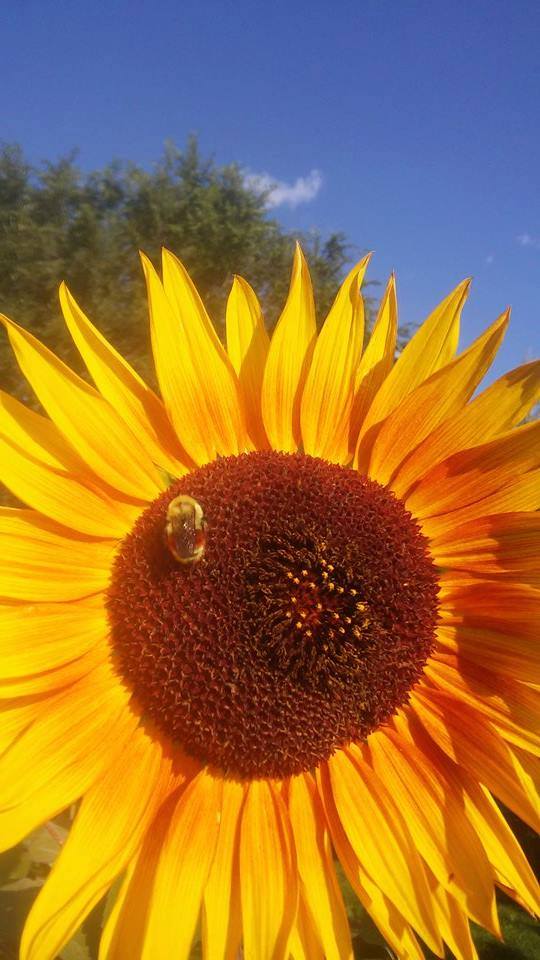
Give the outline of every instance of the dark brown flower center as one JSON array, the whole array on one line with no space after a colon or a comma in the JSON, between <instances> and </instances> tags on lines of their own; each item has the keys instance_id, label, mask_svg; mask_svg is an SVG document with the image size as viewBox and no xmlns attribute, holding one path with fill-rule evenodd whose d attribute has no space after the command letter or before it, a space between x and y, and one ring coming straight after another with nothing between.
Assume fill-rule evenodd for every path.
<instances>
[{"instance_id":1,"label":"dark brown flower center","mask_svg":"<svg viewBox=\"0 0 540 960\"><path fill-rule=\"evenodd\" d=\"M420 676L433 645L437 614L437 576L418 525L390 491L353 471L305 455L259 452L218 460L178 480L144 512L123 542L115 564L108 599L112 641L120 672L133 689L136 698L156 724L190 754L238 777L284 776L312 768L350 740L363 739L396 711ZM204 549L192 563L183 562L195 502L204 514ZM182 516L180 547L174 548L170 517Z\"/></svg>"}]
</instances>

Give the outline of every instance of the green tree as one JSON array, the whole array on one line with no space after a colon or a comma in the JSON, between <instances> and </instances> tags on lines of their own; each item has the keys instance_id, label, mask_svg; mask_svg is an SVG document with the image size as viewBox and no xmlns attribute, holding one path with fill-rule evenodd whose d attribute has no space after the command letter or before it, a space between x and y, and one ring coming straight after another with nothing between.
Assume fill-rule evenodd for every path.
<instances>
[{"instance_id":1,"label":"green tree","mask_svg":"<svg viewBox=\"0 0 540 960\"><path fill-rule=\"evenodd\" d=\"M157 264L161 245L171 248L187 266L218 328L222 331L227 297L234 272L246 277L259 294L270 328L274 323L287 295L295 236L287 232L266 212L265 197L247 188L239 165L218 166L211 160L202 158L193 137L182 151L169 143L153 169L115 162L89 174L78 168L75 155L35 167L28 163L19 146L6 146L0 153L0 310L39 336L80 370L79 363L61 320L57 292L59 282L64 278L89 316L144 375L151 378L144 285L136 249L143 249ZM327 312L349 257L349 247L342 233L324 239L317 233L300 237L310 264L320 318ZM5 347L0 356L0 371L5 388L29 399Z\"/></svg>"}]
</instances>

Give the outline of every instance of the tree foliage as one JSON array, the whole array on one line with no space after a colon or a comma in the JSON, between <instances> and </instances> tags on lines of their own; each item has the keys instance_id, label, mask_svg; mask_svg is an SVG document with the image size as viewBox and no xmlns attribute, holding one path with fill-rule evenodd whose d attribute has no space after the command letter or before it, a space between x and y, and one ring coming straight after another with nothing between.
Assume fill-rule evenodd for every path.
<instances>
[{"instance_id":1,"label":"tree foliage","mask_svg":"<svg viewBox=\"0 0 540 960\"><path fill-rule=\"evenodd\" d=\"M288 290L294 237L266 214L265 197L247 188L239 165L220 166L201 157L195 138L181 151L169 143L160 159L150 171L136 165L115 162L88 174L79 169L74 153L55 163L29 164L19 146L7 145L0 152L0 310L39 336L71 363L78 364L61 321L57 293L60 280L65 280L87 314L141 372L151 377L146 320L146 299L137 250L142 248L157 264L161 246L167 246L183 259L217 324L221 330L233 272L245 276L258 292L270 327L276 320ZM318 233L300 237L310 264L320 317L327 311L349 257L345 237L340 232L323 239ZM4 348L0 365L4 386L16 392L20 380Z\"/></svg>"}]
</instances>

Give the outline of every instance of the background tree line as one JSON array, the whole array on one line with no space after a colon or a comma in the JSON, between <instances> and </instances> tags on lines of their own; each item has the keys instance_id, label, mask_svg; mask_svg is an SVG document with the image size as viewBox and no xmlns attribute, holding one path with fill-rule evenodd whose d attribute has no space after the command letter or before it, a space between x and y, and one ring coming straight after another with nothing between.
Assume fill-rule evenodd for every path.
<instances>
[{"instance_id":1,"label":"background tree line","mask_svg":"<svg viewBox=\"0 0 540 960\"><path fill-rule=\"evenodd\" d=\"M157 264L161 246L166 245L182 259L196 283L211 314L221 331L233 272L245 276L258 292L270 327L274 323L286 298L295 238L266 213L266 195L247 188L239 165L220 166L202 156L193 137L183 151L170 144L150 171L131 163L114 162L89 174L77 166L75 153L54 163L30 164L18 145L6 145L0 151L0 310L41 338L70 363L81 369L61 318L57 293L60 280L65 280L87 314L144 376L152 378L147 329L146 295L137 250L142 248ZM319 317L325 316L350 255L344 234L335 233L324 239L316 232L300 237L311 268ZM0 354L0 373L3 388L31 400L3 342Z\"/></svg>"}]
</instances>

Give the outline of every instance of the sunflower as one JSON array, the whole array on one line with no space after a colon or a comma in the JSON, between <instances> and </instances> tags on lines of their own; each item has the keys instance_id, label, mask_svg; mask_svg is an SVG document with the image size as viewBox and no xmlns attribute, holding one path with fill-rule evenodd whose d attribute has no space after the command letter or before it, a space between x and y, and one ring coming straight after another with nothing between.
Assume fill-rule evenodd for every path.
<instances>
[{"instance_id":1,"label":"sunflower","mask_svg":"<svg viewBox=\"0 0 540 960\"><path fill-rule=\"evenodd\" d=\"M4 482L27 507L2 509L2 637L0 647L0 843L6 849L70 805L79 803L70 833L28 916L21 945L21 960L52 960L114 883L117 893L101 939L99 960L165 960L188 957L199 923L205 958L227 960L242 950L246 960L352 958L350 929L335 869L338 861L363 906L399 959L421 959L422 943L442 958L445 943L459 960L475 958L469 918L500 937L495 892L497 886L529 911L539 911L537 882L497 802L536 828L539 818L534 783L539 745L537 632L540 426L526 419L539 393L540 363L527 363L478 392L509 323L506 311L468 348L458 353L458 323L469 285L464 281L434 310L396 359L396 283L391 276L365 349L362 283L368 256L348 274L318 336L308 267L298 247L287 302L270 340L254 291L236 276L227 305L225 350L184 267L171 252L163 253L162 279L144 256L152 346L162 401L92 325L64 285L59 290L64 319L96 387L81 379L24 329L3 318L17 360L48 418L2 394L0 425Z\"/></svg>"}]
</instances>

